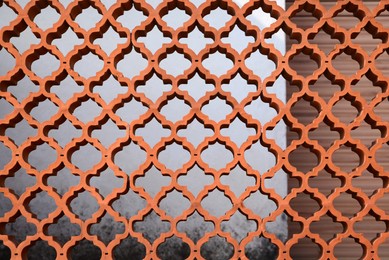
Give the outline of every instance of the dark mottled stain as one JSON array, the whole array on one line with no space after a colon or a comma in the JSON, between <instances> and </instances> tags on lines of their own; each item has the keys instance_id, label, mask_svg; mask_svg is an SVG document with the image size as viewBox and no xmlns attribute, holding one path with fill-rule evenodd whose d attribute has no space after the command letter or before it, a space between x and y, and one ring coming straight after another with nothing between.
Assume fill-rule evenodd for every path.
<instances>
[{"instance_id":1,"label":"dark mottled stain","mask_svg":"<svg viewBox=\"0 0 389 260\"><path fill-rule=\"evenodd\" d=\"M9 260L11 257L11 253L10 249L6 246L4 245L2 241L0 241L0 259Z\"/></svg>"}]
</instances>

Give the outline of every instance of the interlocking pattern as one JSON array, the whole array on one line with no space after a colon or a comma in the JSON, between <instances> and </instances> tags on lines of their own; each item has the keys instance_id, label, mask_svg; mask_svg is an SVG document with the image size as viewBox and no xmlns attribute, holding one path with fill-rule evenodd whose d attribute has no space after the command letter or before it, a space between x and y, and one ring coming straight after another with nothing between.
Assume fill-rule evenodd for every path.
<instances>
[{"instance_id":1,"label":"interlocking pattern","mask_svg":"<svg viewBox=\"0 0 389 260\"><path fill-rule=\"evenodd\" d=\"M0 203L0 226L1 256L17 259L42 253L51 258L81 258L82 254L99 259L264 259L291 259L300 244L316 247L320 259L338 259L337 248L346 241L360 245L363 259L383 258L388 244L388 212L380 202L388 196L388 161L384 151L388 145L388 122L380 108L388 101L388 70L382 60L389 54L388 29L380 19L389 11L389 2L381 1L371 8L360 1L339 1L330 6L311 0L294 2L286 9L269 0L254 1L236 0L205 1L155 0L26 1L4 0L0 6L0 132ZM358 231L358 225L368 218L384 224L383 231L370 238ZM317 189L313 180L324 173L331 179L340 181L338 186L328 192ZM365 174L371 174L382 185L367 193L355 180ZM315 224L323 221L330 227L342 226L328 238L315 231ZM370 129L371 142L366 143L352 133L362 125ZM337 88L326 97L313 86L322 81ZM354 41L364 33L376 43L370 50ZM335 40L332 46L321 47L314 40L323 34ZM360 81L376 91L369 99L357 90ZM295 202L304 195L311 201L303 213ZM288 88L297 87L286 102L282 96L286 81ZM350 123L344 116L344 102L355 113ZM286 178L295 185L287 193L279 187ZM345 212L339 199L356 205L353 212ZM338 137L327 141L320 138L324 128ZM310 24L304 29L295 20L302 16L309 17ZM286 221L301 227L287 237ZM339 166L342 156L355 153L355 160ZM286 127L295 135L288 144L283 142ZM285 51L282 47L284 34L293 44ZM344 13L353 18L344 23ZM346 59L351 66L341 66ZM303 158L305 163L295 163Z\"/></svg>"}]
</instances>

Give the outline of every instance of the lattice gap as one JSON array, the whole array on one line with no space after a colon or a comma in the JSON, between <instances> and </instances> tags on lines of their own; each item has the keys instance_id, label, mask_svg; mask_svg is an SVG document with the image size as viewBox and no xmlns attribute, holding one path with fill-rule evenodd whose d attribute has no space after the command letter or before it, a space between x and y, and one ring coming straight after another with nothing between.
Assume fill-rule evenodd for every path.
<instances>
[{"instance_id":1,"label":"lattice gap","mask_svg":"<svg viewBox=\"0 0 389 260\"><path fill-rule=\"evenodd\" d=\"M388 43L389 5L384 1L292 1L286 4L282 1L199 0L193 1L172 0L128 1L95 0L87 1L26 1L4 0L0 5L0 259L346 259L389 259L388 207L389 203L388 118Z\"/></svg>"}]
</instances>

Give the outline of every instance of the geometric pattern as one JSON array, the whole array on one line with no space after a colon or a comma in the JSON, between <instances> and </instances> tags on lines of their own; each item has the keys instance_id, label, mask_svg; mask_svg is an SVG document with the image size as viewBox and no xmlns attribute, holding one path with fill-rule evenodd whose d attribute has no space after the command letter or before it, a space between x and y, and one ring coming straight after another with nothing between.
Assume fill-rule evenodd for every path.
<instances>
[{"instance_id":1,"label":"geometric pattern","mask_svg":"<svg viewBox=\"0 0 389 260\"><path fill-rule=\"evenodd\" d=\"M340 1L329 7L313 0L297 1L285 8L270 0L240 1L125 0L27 1L4 0L0 7L0 67L0 242L0 258L99 259L281 259L290 259L307 245L317 248L317 259L342 258L337 249L345 242L360 245L360 257L379 260L388 242L388 212L381 203L388 195L388 163L385 153L389 142L387 134L388 121L382 113L388 100L388 72L382 60L388 55L388 29L380 20L389 7L385 0L370 9L361 1ZM332 191L326 192L316 188L314 179L323 173L339 181ZM359 227L367 218L382 223L383 229L373 237L366 237ZM381 181L374 191L366 193L355 180L366 173ZM316 223L325 221L330 227L341 226L328 239L315 230ZM320 95L313 85L324 80L337 88L327 97ZM337 41L329 51L315 43L315 38L323 34ZM354 41L362 32L375 41L375 47L369 50ZM356 85L367 81L376 92L370 99L358 92ZM371 142L364 144L354 131L363 125L371 130ZM320 142L320 131L327 128L338 136L332 142ZM296 87L286 101L281 95L286 81L288 88ZM352 213L341 209L343 200L356 204ZM308 16L311 23L302 29L296 21L302 16ZM286 51L278 45L285 35L292 43ZM278 187L287 178L293 184L287 193ZM356 159L346 164L339 163L343 155L351 153ZM286 129L295 135L288 143L281 141ZM343 106L355 113L351 121L345 120ZM344 12L354 18L351 25L341 23ZM309 201L305 210L300 210L298 200ZM293 233L287 234L287 221L292 227ZM346 59L351 66L341 66Z\"/></svg>"}]
</instances>

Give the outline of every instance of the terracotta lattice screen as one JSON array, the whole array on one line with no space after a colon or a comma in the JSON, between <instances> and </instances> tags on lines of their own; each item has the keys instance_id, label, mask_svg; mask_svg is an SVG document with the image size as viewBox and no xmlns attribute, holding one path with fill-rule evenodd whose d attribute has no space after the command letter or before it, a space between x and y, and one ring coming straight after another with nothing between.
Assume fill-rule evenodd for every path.
<instances>
[{"instance_id":1,"label":"terracotta lattice screen","mask_svg":"<svg viewBox=\"0 0 389 260\"><path fill-rule=\"evenodd\" d=\"M123 1L96 0L84 1L25 1L3 0L0 6L0 259L361 259L389 259L388 135L389 89L388 2L342 1L293 1L284 5L281 1L211 0L181 1Z\"/></svg>"}]
</instances>

